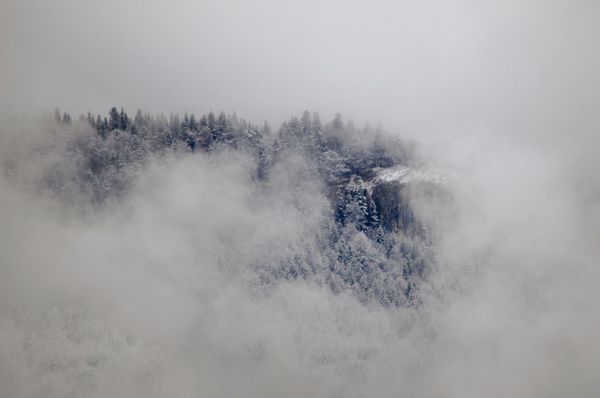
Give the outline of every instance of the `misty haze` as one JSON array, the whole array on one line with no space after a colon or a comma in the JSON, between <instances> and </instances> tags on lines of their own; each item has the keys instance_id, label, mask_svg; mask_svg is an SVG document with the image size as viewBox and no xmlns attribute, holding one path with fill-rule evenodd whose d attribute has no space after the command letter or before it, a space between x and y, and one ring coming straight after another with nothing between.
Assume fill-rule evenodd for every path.
<instances>
[{"instance_id":1,"label":"misty haze","mask_svg":"<svg viewBox=\"0 0 600 398\"><path fill-rule=\"evenodd\" d=\"M84 1L0 0L0 398L41 397L596 397L600 396L600 72L600 2L584 0L478 1L309 0L302 2L267 0Z\"/></svg>"}]
</instances>

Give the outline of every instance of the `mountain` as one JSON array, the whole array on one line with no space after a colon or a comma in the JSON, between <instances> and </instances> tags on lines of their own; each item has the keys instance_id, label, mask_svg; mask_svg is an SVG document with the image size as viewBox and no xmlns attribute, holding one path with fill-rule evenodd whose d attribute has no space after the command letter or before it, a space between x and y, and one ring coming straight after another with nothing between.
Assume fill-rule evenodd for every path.
<instances>
[{"instance_id":1,"label":"mountain","mask_svg":"<svg viewBox=\"0 0 600 398\"><path fill-rule=\"evenodd\" d=\"M68 113L57 112L45 121L43 139L37 142L30 155L43 160L43 174L31 177L29 183L41 192L48 193L67 206L78 208L83 212L93 212L124 200L149 163L162 159L199 156L245 157L254 189L260 192L282 190L296 209L309 208L302 193L304 182L318 186L317 193L329 203L325 215L311 231L310 241L292 254L254 261L249 267L260 276L256 282L270 287L285 279L301 278L327 284L335 293L350 291L365 302L374 300L386 306L414 305L419 303L418 286L434 263L432 226L418 215L414 202L444 194L444 184L457 176L447 171L425 169L416 152L415 144L370 127L357 128L337 115L331 122L322 124L318 114L306 112L283 123L275 134L267 124L258 126L232 115L209 113L198 118L194 115L149 115L138 111L134 117L113 107L106 116L83 115L75 122ZM6 157L3 166L6 175L22 180L28 161L18 154ZM283 166L285 186L277 182L272 173L281 173Z\"/></svg>"}]
</instances>

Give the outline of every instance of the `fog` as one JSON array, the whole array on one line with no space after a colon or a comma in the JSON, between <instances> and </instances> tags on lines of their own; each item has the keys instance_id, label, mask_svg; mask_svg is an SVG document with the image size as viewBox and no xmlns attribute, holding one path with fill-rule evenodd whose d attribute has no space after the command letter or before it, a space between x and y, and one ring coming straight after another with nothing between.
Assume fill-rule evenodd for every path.
<instances>
[{"instance_id":1,"label":"fog","mask_svg":"<svg viewBox=\"0 0 600 398\"><path fill-rule=\"evenodd\" d=\"M416 138L426 166L453 171L458 176L445 186L451 199L437 203L414 198L416 212L434 224L436 261L419 290L420 305L392 307L362 301L350 292L333 292L320 278L276 280L269 267L284 259L311 253L315 268L321 266L318 230L330 210L320 182L301 158L284 159L274 170L267 190L254 183L247 156L233 151L154 158L136 177L124 199L88 210L84 197L75 196L70 204L36 188L44 171L58 163L73 168L72 155L59 145L48 155L38 156L50 139L42 123L1 122L0 132L0 397L70 396L349 397L419 396L424 397L594 397L598 395L600 271L599 99L598 4L591 1L411 2L306 1L139 2L5 1L0 4L0 104L3 117L51 111L57 106L72 112L104 112L113 105L156 112L225 110L258 122L265 119L275 124L307 108L329 117L338 111L359 123L381 123L392 134ZM6 170L17 161L16 173Z\"/></svg>"}]
</instances>

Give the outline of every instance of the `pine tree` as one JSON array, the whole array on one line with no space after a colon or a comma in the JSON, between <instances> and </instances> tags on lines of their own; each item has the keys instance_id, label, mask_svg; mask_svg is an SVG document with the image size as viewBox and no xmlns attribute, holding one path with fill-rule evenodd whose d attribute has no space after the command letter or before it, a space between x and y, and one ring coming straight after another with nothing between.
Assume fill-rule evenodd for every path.
<instances>
[{"instance_id":1,"label":"pine tree","mask_svg":"<svg viewBox=\"0 0 600 398\"><path fill-rule=\"evenodd\" d=\"M332 128L335 130L339 130L337 131L343 130L344 126L343 120L341 115L340 113L336 113L333 121L332 122Z\"/></svg>"},{"instance_id":2,"label":"pine tree","mask_svg":"<svg viewBox=\"0 0 600 398\"><path fill-rule=\"evenodd\" d=\"M189 129L195 133L199 131L199 124L197 120L196 119L194 114L191 114L189 118Z\"/></svg>"},{"instance_id":3,"label":"pine tree","mask_svg":"<svg viewBox=\"0 0 600 398\"><path fill-rule=\"evenodd\" d=\"M88 111L86 119L88 124L93 128L96 128L96 124L93 115L89 112Z\"/></svg>"},{"instance_id":4,"label":"pine tree","mask_svg":"<svg viewBox=\"0 0 600 398\"><path fill-rule=\"evenodd\" d=\"M312 133L312 123L311 116L309 112L305 110L301 118L300 122L302 130L303 135L306 136L310 136Z\"/></svg>"},{"instance_id":5,"label":"pine tree","mask_svg":"<svg viewBox=\"0 0 600 398\"><path fill-rule=\"evenodd\" d=\"M119 113L116 107L112 107L109 112L108 129L110 131L116 130L120 128L121 126L121 118Z\"/></svg>"},{"instance_id":6,"label":"pine tree","mask_svg":"<svg viewBox=\"0 0 600 398\"><path fill-rule=\"evenodd\" d=\"M234 132L230 121L227 117L224 112L220 112L215 122L215 128L213 136L213 140L216 142L221 142L229 144L232 144L234 140Z\"/></svg>"},{"instance_id":7,"label":"pine tree","mask_svg":"<svg viewBox=\"0 0 600 398\"><path fill-rule=\"evenodd\" d=\"M128 130L129 124L130 124L128 115L125 112L123 108L122 107L119 116L119 129L123 130L124 131Z\"/></svg>"},{"instance_id":8,"label":"pine tree","mask_svg":"<svg viewBox=\"0 0 600 398\"><path fill-rule=\"evenodd\" d=\"M72 122L71 117L69 113L65 112L63 115L62 119L62 123L66 125L71 125Z\"/></svg>"}]
</instances>

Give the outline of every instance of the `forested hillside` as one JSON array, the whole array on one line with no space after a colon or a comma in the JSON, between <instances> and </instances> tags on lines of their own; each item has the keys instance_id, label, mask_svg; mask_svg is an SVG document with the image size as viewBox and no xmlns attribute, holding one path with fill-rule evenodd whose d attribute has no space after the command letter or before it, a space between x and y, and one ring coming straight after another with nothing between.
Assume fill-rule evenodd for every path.
<instances>
[{"instance_id":1,"label":"forested hillside","mask_svg":"<svg viewBox=\"0 0 600 398\"><path fill-rule=\"evenodd\" d=\"M433 263L431 226L417 216L411 204L415 197L429 197L444 194L441 185L447 176L420 170L414 144L370 127L358 128L338 115L330 122L323 123L317 113L304 112L300 118L293 117L275 130L267 124L256 125L232 115L210 113L197 117L193 114L152 115L137 111L133 117L113 106L106 116L87 114L76 119L58 110L44 121L43 138L25 153L44 163L42 174L27 174L27 161L19 151L7 156L2 166L9 179L25 180L38 191L48 193L61 203L87 213L120 203L149 164L168 158L203 156L243 157L254 187L261 195L283 190L292 206L302 213L311 211L306 202L306 184L317 184L316 193L329 203L307 242L290 254L252 260L248 267L257 272L259 285L276 285L281 279L302 278L327 284L335 292L350 290L365 302L375 300L386 306L413 305L419 302L416 288ZM25 140L17 135L12 140ZM28 147L22 141L18 147Z\"/></svg>"}]
</instances>

